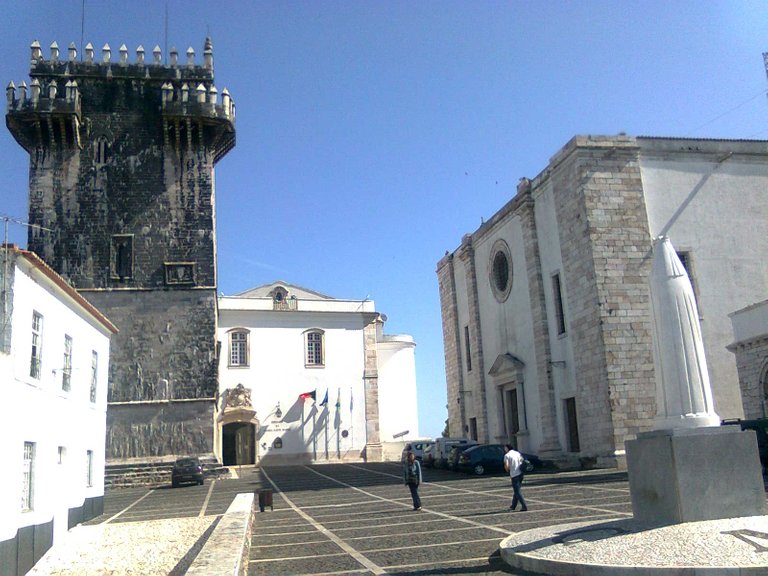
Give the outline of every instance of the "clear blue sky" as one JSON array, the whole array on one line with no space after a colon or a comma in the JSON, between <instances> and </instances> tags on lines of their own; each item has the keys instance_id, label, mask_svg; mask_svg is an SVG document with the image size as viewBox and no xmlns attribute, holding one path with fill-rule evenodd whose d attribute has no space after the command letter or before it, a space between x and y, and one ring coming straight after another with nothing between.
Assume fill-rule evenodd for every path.
<instances>
[{"instance_id":1,"label":"clear blue sky","mask_svg":"<svg viewBox=\"0 0 768 576\"><path fill-rule=\"evenodd\" d=\"M552 155L576 133L768 139L768 105L762 51L768 51L768 6L765 2L680 0L535 2L447 1L326 1L284 2L168 0L168 47L176 46L182 55L191 44L200 59L205 36L210 34L214 44L216 86L229 89L237 105L237 146L216 167L220 291L230 295L280 278L339 298L374 298L378 310L388 314L387 333L408 333L415 337L421 433L438 436L446 418L445 377L436 262L513 196L518 179L538 175ZM3 0L0 10L0 81L28 82L29 44L38 38L46 53L55 39L64 54L70 42L81 45L81 0ZM85 0L84 39L98 49L108 42L114 53L125 42L134 61L136 46L165 48L165 2ZM26 218L28 157L5 129L0 137L1 215ZM26 246L26 232L11 225L10 240Z\"/></svg>"}]
</instances>

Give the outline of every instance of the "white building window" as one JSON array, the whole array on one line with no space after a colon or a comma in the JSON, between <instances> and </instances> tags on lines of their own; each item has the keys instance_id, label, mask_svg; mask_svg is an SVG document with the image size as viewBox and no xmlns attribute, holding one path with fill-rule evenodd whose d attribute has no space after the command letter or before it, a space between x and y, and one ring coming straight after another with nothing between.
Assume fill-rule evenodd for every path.
<instances>
[{"instance_id":1,"label":"white building window","mask_svg":"<svg viewBox=\"0 0 768 576\"><path fill-rule=\"evenodd\" d=\"M320 330L313 330L305 333L306 345L306 355L305 362L306 366L324 366L324 333Z\"/></svg>"},{"instance_id":2,"label":"white building window","mask_svg":"<svg viewBox=\"0 0 768 576\"><path fill-rule=\"evenodd\" d=\"M36 379L40 379L41 375L42 344L43 317L39 312L33 312L32 329L31 355L30 364L30 376Z\"/></svg>"},{"instance_id":3,"label":"white building window","mask_svg":"<svg viewBox=\"0 0 768 576\"><path fill-rule=\"evenodd\" d=\"M93 451L88 449L87 453L86 466L87 464L86 475L86 487L93 487Z\"/></svg>"},{"instance_id":4,"label":"white building window","mask_svg":"<svg viewBox=\"0 0 768 576\"><path fill-rule=\"evenodd\" d=\"M73 341L71 336L65 334L62 380L62 389L68 392L71 388L72 364L72 353Z\"/></svg>"},{"instance_id":5,"label":"white building window","mask_svg":"<svg viewBox=\"0 0 768 576\"><path fill-rule=\"evenodd\" d=\"M24 442L23 469L23 479L21 501L21 508L22 512L32 511L34 503L34 482L35 460L35 443L31 442Z\"/></svg>"},{"instance_id":6,"label":"white building window","mask_svg":"<svg viewBox=\"0 0 768 576\"><path fill-rule=\"evenodd\" d=\"M90 400L92 403L96 403L97 392L97 388L98 380L97 382L98 366L98 354L96 351L92 351L91 377L90 386Z\"/></svg>"},{"instance_id":7,"label":"white building window","mask_svg":"<svg viewBox=\"0 0 768 576\"><path fill-rule=\"evenodd\" d=\"M245 330L235 330L229 333L229 341L230 346L229 363L229 367L248 366L249 364L249 333Z\"/></svg>"}]
</instances>

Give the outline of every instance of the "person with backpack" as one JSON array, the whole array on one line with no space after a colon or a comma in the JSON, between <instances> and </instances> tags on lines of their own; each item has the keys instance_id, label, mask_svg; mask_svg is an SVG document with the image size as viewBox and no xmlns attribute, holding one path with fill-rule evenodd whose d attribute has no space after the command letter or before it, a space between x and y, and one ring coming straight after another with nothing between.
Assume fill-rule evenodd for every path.
<instances>
[{"instance_id":1,"label":"person with backpack","mask_svg":"<svg viewBox=\"0 0 768 576\"><path fill-rule=\"evenodd\" d=\"M404 466L404 482L409 487L412 498L414 511L421 511L421 501L418 492L418 488L422 481L422 476L420 462L415 457L415 453L408 451Z\"/></svg>"},{"instance_id":2,"label":"person with backpack","mask_svg":"<svg viewBox=\"0 0 768 576\"><path fill-rule=\"evenodd\" d=\"M518 503L521 503L521 511L524 512L528 510L527 505L523 497L521 489L525 468L524 469L525 460L522 454L516 450L510 445L506 443L505 448L506 452L504 458L504 468L510 475L513 492L513 497L510 510L515 511Z\"/></svg>"}]
</instances>

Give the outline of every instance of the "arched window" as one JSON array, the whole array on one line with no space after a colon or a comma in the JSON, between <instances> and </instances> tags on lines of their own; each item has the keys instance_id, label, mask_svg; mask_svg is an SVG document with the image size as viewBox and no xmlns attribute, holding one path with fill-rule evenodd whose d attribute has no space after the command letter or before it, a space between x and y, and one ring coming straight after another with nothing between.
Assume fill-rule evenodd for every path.
<instances>
[{"instance_id":1,"label":"arched window","mask_svg":"<svg viewBox=\"0 0 768 576\"><path fill-rule=\"evenodd\" d=\"M324 366L324 332L321 330L310 330L305 333L305 366L320 367Z\"/></svg>"},{"instance_id":2,"label":"arched window","mask_svg":"<svg viewBox=\"0 0 768 576\"><path fill-rule=\"evenodd\" d=\"M234 329L229 332L229 367L244 367L249 365L249 331L242 329Z\"/></svg>"}]
</instances>

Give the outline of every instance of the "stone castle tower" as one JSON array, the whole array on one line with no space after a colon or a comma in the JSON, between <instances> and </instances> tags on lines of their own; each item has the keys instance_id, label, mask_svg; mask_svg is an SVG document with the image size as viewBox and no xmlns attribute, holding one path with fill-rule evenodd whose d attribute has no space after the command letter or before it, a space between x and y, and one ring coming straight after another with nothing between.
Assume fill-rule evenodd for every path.
<instances>
[{"instance_id":1,"label":"stone castle tower","mask_svg":"<svg viewBox=\"0 0 768 576\"><path fill-rule=\"evenodd\" d=\"M122 45L116 58L107 44L98 59L89 43L80 59L73 43L63 58L56 43L51 44L49 59L44 58L39 42L31 44L30 86L8 84L6 125L30 157L29 221L36 226L29 229L28 245L120 328L112 340L107 431L107 460L113 462L213 453L215 399L217 392L217 301L214 166L235 144L235 107L226 88L219 95L214 83L212 43L206 38L202 64L195 63L195 51L189 47L183 64L174 48L166 65L157 46L148 62L141 46L137 49L135 62L129 62L128 49Z\"/></svg>"}]
</instances>

